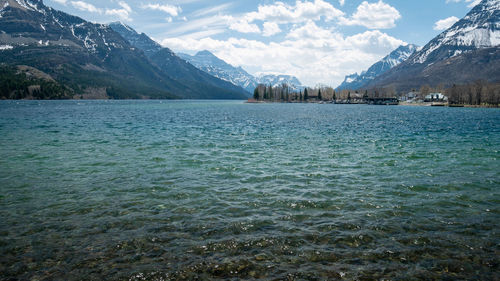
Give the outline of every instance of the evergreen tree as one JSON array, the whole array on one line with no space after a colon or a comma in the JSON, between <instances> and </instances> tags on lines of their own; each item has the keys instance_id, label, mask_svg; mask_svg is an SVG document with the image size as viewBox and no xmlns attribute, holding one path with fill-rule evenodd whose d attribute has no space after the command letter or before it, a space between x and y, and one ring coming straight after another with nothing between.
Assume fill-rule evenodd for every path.
<instances>
[{"instance_id":1,"label":"evergreen tree","mask_svg":"<svg viewBox=\"0 0 500 281\"><path fill-rule=\"evenodd\" d=\"M336 95L335 91L333 91L333 95L332 100L335 101L336 101Z\"/></svg>"},{"instance_id":2,"label":"evergreen tree","mask_svg":"<svg viewBox=\"0 0 500 281\"><path fill-rule=\"evenodd\" d=\"M256 100L260 99L259 98L258 88L255 88L254 91L253 98Z\"/></svg>"},{"instance_id":3,"label":"evergreen tree","mask_svg":"<svg viewBox=\"0 0 500 281\"><path fill-rule=\"evenodd\" d=\"M309 99L308 92L307 88L305 88L304 93L304 101L307 101Z\"/></svg>"},{"instance_id":4,"label":"evergreen tree","mask_svg":"<svg viewBox=\"0 0 500 281\"><path fill-rule=\"evenodd\" d=\"M319 88L318 93L318 100L321 101L322 101L322 98L321 91Z\"/></svg>"}]
</instances>

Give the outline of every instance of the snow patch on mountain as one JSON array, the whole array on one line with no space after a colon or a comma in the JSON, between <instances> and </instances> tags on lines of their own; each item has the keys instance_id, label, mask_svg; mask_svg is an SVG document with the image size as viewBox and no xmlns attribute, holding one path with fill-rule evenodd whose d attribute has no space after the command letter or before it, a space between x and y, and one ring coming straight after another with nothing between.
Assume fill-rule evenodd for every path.
<instances>
[{"instance_id":1,"label":"snow patch on mountain","mask_svg":"<svg viewBox=\"0 0 500 281\"><path fill-rule=\"evenodd\" d=\"M8 50L13 49L13 46L9 45L0 45L0 51Z\"/></svg>"}]
</instances>

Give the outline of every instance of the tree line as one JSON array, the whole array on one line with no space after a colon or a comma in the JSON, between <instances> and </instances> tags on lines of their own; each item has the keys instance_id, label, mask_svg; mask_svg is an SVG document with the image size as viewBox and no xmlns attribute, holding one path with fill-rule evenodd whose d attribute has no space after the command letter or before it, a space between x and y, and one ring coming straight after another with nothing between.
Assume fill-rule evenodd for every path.
<instances>
[{"instance_id":1,"label":"tree line","mask_svg":"<svg viewBox=\"0 0 500 281\"><path fill-rule=\"evenodd\" d=\"M448 96L450 104L473 105L489 105L500 106L500 83L488 83L482 80L475 81L477 82L461 85L455 85L445 90L445 95Z\"/></svg>"},{"instance_id":2,"label":"tree line","mask_svg":"<svg viewBox=\"0 0 500 281\"><path fill-rule=\"evenodd\" d=\"M313 88L307 87L302 90L296 90L285 83L277 86L259 84L254 90L253 99L257 101L280 102L310 102L317 101L315 102L324 101L340 101L361 100L363 97L363 93L356 91L347 91L349 90L336 91L331 87L319 87ZM367 90L364 94L368 94Z\"/></svg>"},{"instance_id":3,"label":"tree line","mask_svg":"<svg viewBox=\"0 0 500 281\"><path fill-rule=\"evenodd\" d=\"M337 91L331 87L319 87L313 88L307 87L302 90L295 90L286 84L275 86L260 84L254 89L253 99L258 101L277 102L318 102L355 103L362 103L369 99L380 99L393 98L401 100L409 92L397 92L394 87L378 88L359 90L353 90L345 89ZM434 87L426 85L421 86L419 90L413 88L410 92L414 93L417 100L424 100L427 95L431 93L441 93L448 97L449 104L500 106L500 83L489 83L483 80L479 80L472 83L461 85L454 85L447 87L441 84Z\"/></svg>"},{"instance_id":4,"label":"tree line","mask_svg":"<svg viewBox=\"0 0 500 281\"><path fill-rule=\"evenodd\" d=\"M17 68L12 66L0 66L0 99L24 99L28 98L33 99L61 99L70 98L68 90L57 83L56 82L44 79L40 79L29 77L24 72L19 72Z\"/></svg>"}]
</instances>

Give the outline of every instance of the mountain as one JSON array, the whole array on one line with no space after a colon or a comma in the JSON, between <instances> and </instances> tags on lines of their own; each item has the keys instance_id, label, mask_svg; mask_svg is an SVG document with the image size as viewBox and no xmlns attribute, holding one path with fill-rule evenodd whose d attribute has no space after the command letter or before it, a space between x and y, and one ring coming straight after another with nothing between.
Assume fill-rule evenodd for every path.
<instances>
[{"instance_id":1,"label":"mountain","mask_svg":"<svg viewBox=\"0 0 500 281\"><path fill-rule=\"evenodd\" d=\"M463 18L433 39L419 51L414 53L409 59L378 77L366 85L366 87L393 87L398 90L407 90L425 85L436 86L440 84L447 86L454 84L463 84L482 79L492 82L500 81L500 56L499 52L500 36L500 2L496 0L482 0Z\"/></svg>"},{"instance_id":2,"label":"mountain","mask_svg":"<svg viewBox=\"0 0 500 281\"><path fill-rule=\"evenodd\" d=\"M157 66L171 77L184 84L188 85L198 91L189 91L184 94L189 98L207 98L226 99L229 97L236 99L245 99L249 97L249 93L240 87L234 84L211 75L201 70L177 56L174 52L167 48L164 48L153 40L143 33L139 34L132 28L120 22L114 22L109 25L112 29L116 31L132 45L137 48L143 51L153 64ZM197 92L204 92L206 96L200 96Z\"/></svg>"},{"instance_id":3,"label":"mountain","mask_svg":"<svg viewBox=\"0 0 500 281\"><path fill-rule=\"evenodd\" d=\"M264 74L262 74L257 77L257 80L260 85L261 84L272 85L273 87L282 85L284 83L288 85L291 89L296 90L303 90L304 88L301 84L301 82L295 76L287 75Z\"/></svg>"},{"instance_id":4,"label":"mountain","mask_svg":"<svg viewBox=\"0 0 500 281\"><path fill-rule=\"evenodd\" d=\"M240 67L235 67L231 65L220 59L208 51L201 51L196 54L197 55L191 56L187 54L179 53L178 55L183 59L192 64L199 69L214 76L238 86L244 88L248 92L252 94L258 83L255 78Z\"/></svg>"},{"instance_id":5,"label":"mountain","mask_svg":"<svg viewBox=\"0 0 500 281\"><path fill-rule=\"evenodd\" d=\"M374 64L366 71L364 71L359 75L356 73L346 76L342 84L338 86L336 90L341 90L345 89L358 90L378 76L386 72L409 58L412 54L416 52L418 47L416 45L408 44L409 45L399 47L381 60Z\"/></svg>"},{"instance_id":6,"label":"mountain","mask_svg":"<svg viewBox=\"0 0 500 281\"><path fill-rule=\"evenodd\" d=\"M248 73L242 67L235 67L222 60L207 50L199 52L193 56L186 54L179 53L178 55L201 70L226 81L244 88L247 92L252 93L258 84L263 84L276 86L286 82L290 85L294 85L293 89L299 89L303 88L299 80L295 77L287 75L264 75L256 77Z\"/></svg>"},{"instance_id":7,"label":"mountain","mask_svg":"<svg viewBox=\"0 0 500 281\"><path fill-rule=\"evenodd\" d=\"M35 97L30 89L40 87L51 81L49 86L58 88L62 94L54 95L46 98L70 98L74 97L89 98L221 98L229 99L244 98L243 90L233 91L212 86L201 81L196 84L174 78L149 60L144 51L132 45L108 25L91 23L80 18L53 9L44 5L42 0L0 0L0 67L4 77L8 77L12 83L17 83L16 89L22 87L25 91L3 95L4 98L26 97ZM41 73L50 79L34 79L32 73ZM30 69L22 74L14 72L22 69ZM200 72L196 68L192 67L193 72ZM41 92L48 92L42 88Z\"/></svg>"}]
</instances>

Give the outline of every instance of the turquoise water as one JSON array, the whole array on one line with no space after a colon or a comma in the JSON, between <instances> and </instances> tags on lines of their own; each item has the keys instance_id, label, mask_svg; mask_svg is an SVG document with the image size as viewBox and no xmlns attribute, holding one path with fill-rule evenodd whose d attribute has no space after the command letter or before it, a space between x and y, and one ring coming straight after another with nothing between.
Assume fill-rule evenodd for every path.
<instances>
[{"instance_id":1,"label":"turquoise water","mask_svg":"<svg viewBox=\"0 0 500 281\"><path fill-rule=\"evenodd\" d=\"M1 101L0 109L0 280L105 280L236 279L292 280L451 279L500 279L500 109L486 109L351 105L287 104L248 104L224 101Z\"/></svg>"}]
</instances>

